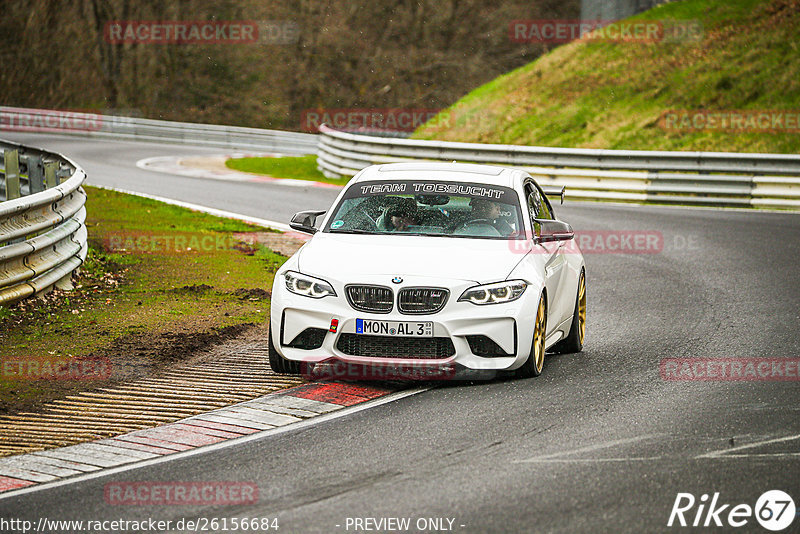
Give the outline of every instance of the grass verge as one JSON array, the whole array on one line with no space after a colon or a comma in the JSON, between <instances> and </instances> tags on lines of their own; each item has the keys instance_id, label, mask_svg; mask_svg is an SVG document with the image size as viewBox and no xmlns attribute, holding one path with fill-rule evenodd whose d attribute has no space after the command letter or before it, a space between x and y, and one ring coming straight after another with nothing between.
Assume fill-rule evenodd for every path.
<instances>
[{"instance_id":1,"label":"grass verge","mask_svg":"<svg viewBox=\"0 0 800 534\"><path fill-rule=\"evenodd\" d=\"M274 274L285 258L259 245L247 244L256 232L264 232L263 228L111 191L86 187L90 250L73 292L59 292L0 309L0 350L3 365L0 375L0 414L33 409L38 405L77 390L143 377L190 356L199 349L238 333L247 325L263 325L269 313L269 292ZM78 376L68 373L54 380L52 374L36 380L38 371L28 372L37 364L41 371L50 359L61 367L99 359L110 364L111 376Z\"/></svg>"},{"instance_id":2,"label":"grass verge","mask_svg":"<svg viewBox=\"0 0 800 534\"><path fill-rule=\"evenodd\" d=\"M314 181L343 186L348 182L348 178L340 179L334 179L326 178L317 168L316 155L308 155L296 157L250 157L230 159L226 160L226 166L237 171L267 175L276 178L285 178Z\"/></svg>"},{"instance_id":3,"label":"grass verge","mask_svg":"<svg viewBox=\"0 0 800 534\"><path fill-rule=\"evenodd\" d=\"M800 153L800 135L796 129L767 131L745 127L694 130L670 127L663 117L668 111L737 112L784 111L791 118L800 113L800 2L794 0L686 0L668 3L629 19L683 24L699 22L702 28L701 38L661 42L624 42L576 41L557 48L533 62L476 89L414 133L414 138L456 141L584 148Z\"/></svg>"}]
</instances>

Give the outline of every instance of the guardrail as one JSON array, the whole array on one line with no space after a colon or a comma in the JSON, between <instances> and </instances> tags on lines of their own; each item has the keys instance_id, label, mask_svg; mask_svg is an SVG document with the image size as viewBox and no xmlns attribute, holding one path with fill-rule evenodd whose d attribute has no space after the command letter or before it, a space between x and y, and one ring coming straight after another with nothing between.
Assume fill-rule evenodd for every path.
<instances>
[{"instance_id":1,"label":"guardrail","mask_svg":"<svg viewBox=\"0 0 800 534\"><path fill-rule=\"evenodd\" d=\"M54 286L63 289L71 289L71 275L85 260L87 252L85 193L81 187L86 177L85 172L69 159L57 154L1 140L3 167L1 172L0 205L0 304L5 304L47 291Z\"/></svg>"},{"instance_id":2,"label":"guardrail","mask_svg":"<svg viewBox=\"0 0 800 534\"><path fill-rule=\"evenodd\" d=\"M105 138L157 142L168 142L203 146L294 154L315 154L319 136L312 134L253 128L199 124L77 112L6 107L0 107L0 131L20 131L47 132Z\"/></svg>"},{"instance_id":3,"label":"guardrail","mask_svg":"<svg viewBox=\"0 0 800 534\"><path fill-rule=\"evenodd\" d=\"M527 146L430 141L369 136L338 131L322 124L318 149L318 168L329 178L352 176L368 165L416 160L458 161L519 167L532 174L542 186L568 187L568 197L579 199L749 207L800 208L800 155L692 152L643 151L550 148Z\"/></svg>"}]
</instances>

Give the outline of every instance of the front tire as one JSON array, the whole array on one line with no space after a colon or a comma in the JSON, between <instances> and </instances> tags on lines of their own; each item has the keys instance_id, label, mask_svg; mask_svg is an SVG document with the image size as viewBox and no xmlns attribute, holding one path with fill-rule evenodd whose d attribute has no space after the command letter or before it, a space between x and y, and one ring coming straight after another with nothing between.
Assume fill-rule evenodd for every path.
<instances>
[{"instance_id":1,"label":"front tire","mask_svg":"<svg viewBox=\"0 0 800 534\"><path fill-rule=\"evenodd\" d=\"M560 353L578 353L582 351L584 343L586 327L586 295L585 274L582 270L579 280L575 306L571 328L567 336L554 347L554 351Z\"/></svg>"},{"instance_id":2,"label":"front tire","mask_svg":"<svg viewBox=\"0 0 800 534\"><path fill-rule=\"evenodd\" d=\"M286 359L281 355L278 352L274 344L270 320L270 324L268 330L268 350L270 367L274 373L283 374L300 375L300 363Z\"/></svg>"},{"instance_id":3,"label":"front tire","mask_svg":"<svg viewBox=\"0 0 800 534\"><path fill-rule=\"evenodd\" d=\"M517 371L517 376L521 378L527 378L539 376L543 369L545 350L546 318L546 307L545 296L543 292L540 298L539 304L537 308L537 312L531 352L527 360Z\"/></svg>"}]
</instances>

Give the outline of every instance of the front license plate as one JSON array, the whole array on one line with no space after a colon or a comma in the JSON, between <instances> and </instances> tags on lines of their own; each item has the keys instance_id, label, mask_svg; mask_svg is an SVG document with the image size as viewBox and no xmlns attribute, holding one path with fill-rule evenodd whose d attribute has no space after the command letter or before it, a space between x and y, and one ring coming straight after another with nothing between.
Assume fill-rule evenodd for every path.
<instances>
[{"instance_id":1,"label":"front license plate","mask_svg":"<svg viewBox=\"0 0 800 534\"><path fill-rule=\"evenodd\" d=\"M433 337L433 322L401 322L374 320L356 319L356 334L391 336L418 337Z\"/></svg>"}]
</instances>

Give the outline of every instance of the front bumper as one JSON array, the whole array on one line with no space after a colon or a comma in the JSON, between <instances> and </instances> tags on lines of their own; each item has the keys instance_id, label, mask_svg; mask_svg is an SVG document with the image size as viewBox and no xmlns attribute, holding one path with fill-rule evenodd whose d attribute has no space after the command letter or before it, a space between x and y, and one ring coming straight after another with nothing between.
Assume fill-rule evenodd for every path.
<instances>
[{"instance_id":1,"label":"front bumper","mask_svg":"<svg viewBox=\"0 0 800 534\"><path fill-rule=\"evenodd\" d=\"M288 292L281 278L276 277L272 295L271 322L275 348L285 359L313 364L335 360L361 365L406 366L446 366L461 367L472 370L514 370L524 363L530 352L533 335L534 321L540 293L536 287L530 286L518 300L508 303L479 306L468 302L458 302L458 297L475 283L467 281L458 282L424 279L410 279L392 288L396 292L403 287L447 287L450 291L449 300L441 311L431 314L402 314L396 308L390 313L380 314L357 311L350 306L344 295L344 286L332 282L338 296L315 299ZM408 322L433 322L433 339L441 340L438 345L451 345L450 350L438 351L438 356L432 357L424 338L387 337L381 341L391 344L391 357L362 356L348 350L347 335L351 340L356 333L356 319ZM313 348L290 347L309 329L319 329ZM482 355L475 336L489 338L497 349L489 355ZM330 331L333 319L338 321L336 332ZM403 347L409 347L406 355ZM371 283L367 280L358 283Z\"/></svg>"}]
</instances>

